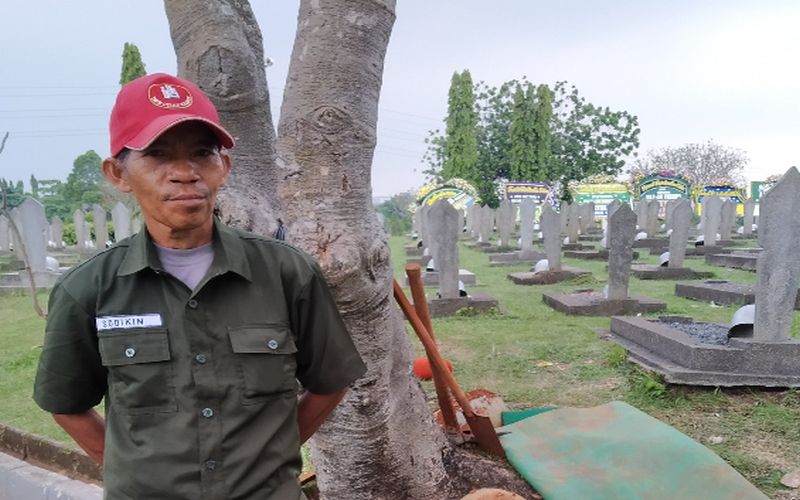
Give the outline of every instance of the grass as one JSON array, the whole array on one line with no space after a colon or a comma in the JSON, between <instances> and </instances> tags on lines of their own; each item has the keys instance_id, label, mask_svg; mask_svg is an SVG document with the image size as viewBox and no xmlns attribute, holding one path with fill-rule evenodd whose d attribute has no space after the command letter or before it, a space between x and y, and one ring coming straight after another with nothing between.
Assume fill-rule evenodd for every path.
<instances>
[{"instance_id":1,"label":"grass","mask_svg":"<svg viewBox=\"0 0 800 500\"><path fill-rule=\"evenodd\" d=\"M464 388L484 387L499 393L512 408L547 406L593 406L620 399L666 422L714 450L770 497L789 499L791 494L779 485L780 476L800 467L800 392L792 390L726 389L697 388L665 384L658 376L642 371L627 361L623 349L600 338L596 332L609 329L608 318L569 317L554 311L542 304L542 291L604 287L607 275L604 262L565 259L564 264L591 270L594 276L582 282L533 287L516 286L506 279L507 272L528 270L526 265L489 268L487 255L461 245L461 266L476 273L481 285L470 288L496 296L503 311L486 315L464 315L434 320L434 329L444 355L453 363L456 376ZM74 446L68 436L31 401L32 384L45 322L34 314L29 296L0 296L0 317L4 318L0 352L0 421ZM631 278L631 292L663 300L669 305L666 314L688 315L698 320L727 323L735 308L718 307L674 296L674 281L643 281ZM687 265L698 270L712 271L716 278L739 282L754 282L754 273L705 265L703 259L691 258ZM390 239L395 277L403 277L404 239L397 237ZM657 258L640 251L644 262L655 263ZM800 334L800 321L793 322L794 336ZM722 437L720 444L709 444L710 437ZM431 384L423 383L429 395L434 394ZM423 351L415 341L419 354Z\"/></svg>"},{"instance_id":2,"label":"grass","mask_svg":"<svg viewBox=\"0 0 800 500\"><path fill-rule=\"evenodd\" d=\"M791 498L791 493L779 484L782 474L800 468L800 393L792 390L723 389L668 385L657 375L645 372L627 361L624 349L599 337L597 333L609 328L609 318L570 317L552 310L542 303L542 292L583 288L602 289L607 279L606 262L564 259L563 264L592 270L592 278L583 281L531 287L513 285L505 276L510 272L529 270L527 265L494 268L488 267L488 254L460 245L460 266L476 273L480 285L469 289L491 294L498 299L504 313L484 316L454 317L434 320L434 330L444 355L453 363L456 376L464 388L485 387L499 393L511 407L566 406L594 406L614 400L622 400L664 421L711 448L765 493L776 498ZM683 299L674 295L674 281L639 280L631 277L630 292L663 300L669 308L661 314L692 316L695 320L727 323L736 309ZM708 266L702 258L689 258L686 265L696 270L713 272L715 278L753 284L756 274L746 271ZM404 276L404 238L393 237L391 243L395 277ZM640 261L657 265L657 258L640 249ZM792 331L794 336L800 336L800 322L796 313ZM710 444L710 437L722 437L722 443ZM434 394L429 383L424 383L429 394Z\"/></svg>"}]
</instances>

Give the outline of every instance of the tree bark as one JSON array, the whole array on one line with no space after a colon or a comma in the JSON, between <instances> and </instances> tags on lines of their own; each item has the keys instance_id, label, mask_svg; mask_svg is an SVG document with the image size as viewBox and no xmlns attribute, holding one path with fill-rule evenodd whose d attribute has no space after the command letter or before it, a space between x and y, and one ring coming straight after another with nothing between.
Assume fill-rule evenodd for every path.
<instances>
[{"instance_id":1,"label":"tree bark","mask_svg":"<svg viewBox=\"0 0 800 500\"><path fill-rule=\"evenodd\" d=\"M407 335L391 295L392 272L386 235L377 219L371 200L370 172L376 140L376 127L384 58L394 20L394 1L360 0L303 0L278 129L278 190L291 243L318 257L345 321L367 365L369 373L356 383L346 400L311 441L319 488L324 498L375 499L440 498L449 485L442 458L448 443L433 421L423 393L409 373L411 352Z\"/></svg>"},{"instance_id":2,"label":"tree bark","mask_svg":"<svg viewBox=\"0 0 800 500\"><path fill-rule=\"evenodd\" d=\"M230 151L234 167L227 187L220 192L218 204L223 221L262 234L270 234L275 227L278 202L275 194L275 136L264 64L263 37L247 0L186 1L182 0L165 0L165 8L169 22L171 35L177 56L179 76L194 82L212 99L223 123L239 145Z\"/></svg>"}]
</instances>

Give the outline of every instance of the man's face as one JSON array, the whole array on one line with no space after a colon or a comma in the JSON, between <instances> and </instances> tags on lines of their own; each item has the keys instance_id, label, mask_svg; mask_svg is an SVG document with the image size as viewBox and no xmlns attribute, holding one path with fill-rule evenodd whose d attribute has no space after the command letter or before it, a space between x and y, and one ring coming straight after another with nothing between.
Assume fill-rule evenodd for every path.
<instances>
[{"instance_id":1,"label":"man's face","mask_svg":"<svg viewBox=\"0 0 800 500\"><path fill-rule=\"evenodd\" d=\"M227 154L220 152L217 139L209 128L201 122L189 121L173 127L156 139L149 147L142 151L130 151L122 161L108 160L116 163L118 176L105 174L121 191L132 193L137 200L148 224L155 224L170 232L187 233L211 223L217 191L224 184L230 170L230 160Z\"/></svg>"}]
</instances>

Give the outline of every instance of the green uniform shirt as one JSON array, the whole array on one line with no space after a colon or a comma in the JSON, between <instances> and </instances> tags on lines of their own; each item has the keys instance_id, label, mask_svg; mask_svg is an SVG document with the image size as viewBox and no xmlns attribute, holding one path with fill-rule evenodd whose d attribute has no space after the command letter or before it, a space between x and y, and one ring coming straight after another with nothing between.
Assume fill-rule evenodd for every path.
<instances>
[{"instance_id":1,"label":"green uniform shirt","mask_svg":"<svg viewBox=\"0 0 800 500\"><path fill-rule=\"evenodd\" d=\"M66 273L51 293L45 339L35 384L34 399L46 411L65 414L86 412L106 397L106 432L104 478L106 498L159 500L238 499L295 499L299 497L298 474L301 466L297 420L297 380L311 393L333 393L346 387L366 370L347 332L317 264L310 257L282 242L235 230L215 221L213 264L194 292L162 269L150 237L145 230Z\"/></svg>"}]
</instances>

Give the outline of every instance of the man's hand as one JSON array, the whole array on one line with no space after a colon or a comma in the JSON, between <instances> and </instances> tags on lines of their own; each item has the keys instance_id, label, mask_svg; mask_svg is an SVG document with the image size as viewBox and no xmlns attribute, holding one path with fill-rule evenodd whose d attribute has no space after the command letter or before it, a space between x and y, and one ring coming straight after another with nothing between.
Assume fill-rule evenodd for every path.
<instances>
[{"instance_id":1,"label":"man's hand","mask_svg":"<svg viewBox=\"0 0 800 500\"><path fill-rule=\"evenodd\" d=\"M317 394L306 391L300 399L298 405L298 421L301 444L308 440L321 425L341 400L348 389L344 389L338 392L330 394Z\"/></svg>"},{"instance_id":2,"label":"man's hand","mask_svg":"<svg viewBox=\"0 0 800 500\"><path fill-rule=\"evenodd\" d=\"M54 419L76 442L94 461L101 465L103 464L103 459L105 435L105 430L104 419L93 409L86 412L77 414L53 414Z\"/></svg>"}]
</instances>

